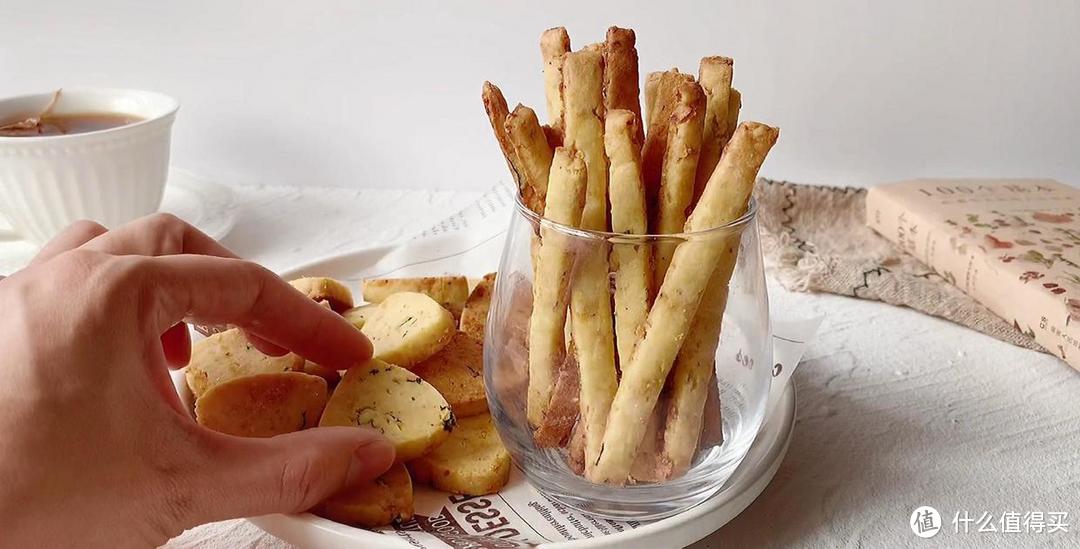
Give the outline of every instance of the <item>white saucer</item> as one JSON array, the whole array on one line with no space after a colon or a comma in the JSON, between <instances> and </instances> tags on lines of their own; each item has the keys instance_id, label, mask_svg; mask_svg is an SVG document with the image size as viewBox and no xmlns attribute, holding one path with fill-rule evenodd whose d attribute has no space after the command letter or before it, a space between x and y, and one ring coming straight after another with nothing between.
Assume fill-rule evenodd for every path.
<instances>
[{"instance_id":1,"label":"white saucer","mask_svg":"<svg viewBox=\"0 0 1080 549\"><path fill-rule=\"evenodd\" d=\"M227 187L179 168L171 167L160 211L174 214L218 241L228 234L235 222L232 193Z\"/></svg>"},{"instance_id":2,"label":"white saucer","mask_svg":"<svg viewBox=\"0 0 1080 549\"><path fill-rule=\"evenodd\" d=\"M172 167L164 194L160 211L171 213L181 218L215 239L220 240L229 233L235 222L232 192L223 185L192 174L188 171ZM38 251L39 247L23 240L1 240L0 245L0 275L7 275L25 266ZM5 223L0 219L0 231L7 228Z\"/></svg>"}]
</instances>

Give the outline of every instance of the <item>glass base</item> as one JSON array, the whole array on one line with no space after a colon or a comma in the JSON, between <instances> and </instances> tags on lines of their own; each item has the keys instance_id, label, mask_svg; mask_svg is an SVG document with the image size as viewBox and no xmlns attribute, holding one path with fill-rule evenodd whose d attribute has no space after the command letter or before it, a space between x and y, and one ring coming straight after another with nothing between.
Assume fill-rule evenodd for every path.
<instances>
[{"instance_id":1,"label":"glass base","mask_svg":"<svg viewBox=\"0 0 1080 549\"><path fill-rule=\"evenodd\" d=\"M516 455L515 465L539 492L558 504L604 519L626 521L633 520L642 521L657 520L681 513L707 500L719 491L739 466L753 441L753 436L740 436L730 437L734 433L726 432L728 442L721 447L714 447L699 454L685 475L679 478L658 483L645 483L623 486L614 486L594 483L574 473L569 467L566 448L536 449ZM496 416L505 412L497 403L494 411Z\"/></svg>"},{"instance_id":2,"label":"glass base","mask_svg":"<svg viewBox=\"0 0 1080 549\"><path fill-rule=\"evenodd\" d=\"M626 497L625 488L612 492L610 498L600 498L595 495L585 496L567 491L564 487L551 485L526 474L526 478L535 486L540 493L552 500L556 504L590 514L599 519L607 519L619 521L654 521L667 518L701 504L719 491L724 484L723 482L695 494L688 494L675 498L640 498Z\"/></svg>"}]
</instances>

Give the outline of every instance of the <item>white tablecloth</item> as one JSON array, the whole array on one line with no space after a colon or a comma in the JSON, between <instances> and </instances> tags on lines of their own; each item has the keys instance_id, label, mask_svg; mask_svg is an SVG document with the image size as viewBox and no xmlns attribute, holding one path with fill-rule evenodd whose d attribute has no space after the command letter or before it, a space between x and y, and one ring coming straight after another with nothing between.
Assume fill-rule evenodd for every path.
<instances>
[{"instance_id":1,"label":"white tablecloth","mask_svg":"<svg viewBox=\"0 0 1080 549\"><path fill-rule=\"evenodd\" d=\"M1080 544L1080 374L1052 357L1023 350L907 309L842 297L789 293L770 281L772 315L787 318L828 315L795 378L798 391L798 418L788 455L771 485L740 517L694 547L800 546L805 547L873 547L922 544L954 547ZM237 226L222 242L238 253L279 270L327 255L408 237L475 199L479 192L385 191L274 187L237 187L236 196ZM169 543L171 547L287 547L244 521L231 521L195 528ZM1006 513L1068 512L1069 533L1003 533L1001 520ZM939 509L946 525L935 539L920 540L910 531L909 516L921 504ZM958 514L981 520L988 514L997 533L978 533L979 521L955 531L952 519ZM0 246L0 260L20 251L5 243Z\"/></svg>"}]
</instances>

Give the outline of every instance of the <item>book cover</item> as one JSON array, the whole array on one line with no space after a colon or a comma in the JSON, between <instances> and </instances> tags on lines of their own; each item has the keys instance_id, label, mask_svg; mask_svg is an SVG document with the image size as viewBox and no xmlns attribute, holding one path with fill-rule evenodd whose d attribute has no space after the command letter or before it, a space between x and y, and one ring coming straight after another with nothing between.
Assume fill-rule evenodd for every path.
<instances>
[{"instance_id":1,"label":"book cover","mask_svg":"<svg viewBox=\"0 0 1080 549\"><path fill-rule=\"evenodd\" d=\"M867 197L867 225L925 263L955 285L1074 367L1080 370L1080 190L1053 180L1019 179L923 179L887 184L869 189Z\"/></svg>"}]
</instances>

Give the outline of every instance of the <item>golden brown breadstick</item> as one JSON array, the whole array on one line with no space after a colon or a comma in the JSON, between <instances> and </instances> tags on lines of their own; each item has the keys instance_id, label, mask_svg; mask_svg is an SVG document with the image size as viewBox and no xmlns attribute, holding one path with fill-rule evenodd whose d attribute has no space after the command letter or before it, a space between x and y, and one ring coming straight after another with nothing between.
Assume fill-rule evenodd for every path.
<instances>
[{"instance_id":1,"label":"golden brown breadstick","mask_svg":"<svg viewBox=\"0 0 1080 549\"><path fill-rule=\"evenodd\" d=\"M730 278L736 259L737 248L732 248L732 254L722 257L705 291L684 345L676 359L671 384L672 397L668 409L663 445L663 473L666 479L683 474L692 460L709 421L713 421L711 438L722 437L716 423L720 418L704 418L710 397L718 399L713 367L728 290L726 283ZM742 98L737 90L731 89L722 131L722 145L726 146L736 126ZM713 414L719 414L720 407L717 400Z\"/></svg>"},{"instance_id":2,"label":"golden brown breadstick","mask_svg":"<svg viewBox=\"0 0 1080 549\"><path fill-rule=\"evenodd\" d=\"M617 386L607 254L605 250L590 250L578 258L577 271L571 293L572 334L578 353L581 390L580 399L581 421L585 436L586 469L598 454L609 407ZM563 68L564 138L567 144L583 151L588 173L588 190L580 227L585 229L607 230L607 162L603 141L602 56L598 50L588 49L567 54Z\"/></svg>"},{"instance_id":3,"label":"golden brown breadstick","mask_svg":"<svg viewBox=\"0 0 1080 549\"><path fill-rule=\"evenodd\" d=\"M703 414L710 381L714 372L713 367L728 290L728 285L735 262L738 246L737 242L723 253L698 306L693 322L674 363L670 389L671 396L666 409L666 423L663 434L662 471L663 478L671 478L683 474L688 468L697 449L703 426Z\"/></svg>"},{"instance_id":4,"label":"golden brown breadstick","mask_svg":"<svg viewBox=\"0 0 1080 549\"><path fill-rule=\"evenodd\" d=\"M679 82L676 89L675 104L670 120L666 152L662 169L660 190L657 200L656 221L651 231L655 234L682 233L693 194L696 171L702 142L702 126L706 110L704 93L698 83L692 82ZM677 242L658 242L655 251L653 280L657 287L661 284Z\"/></svg>"},{"instance_id":5,"label":"golden brown breadstick","mask_svg":"<svg viewBox=\"0 0 1080 549\"><path fill-rule=\"evenodd\" d=\"M547 125L543 125L542 128L549 146L553 150L563 145L562 131L558 128Z\"/></svg>"},{"instance_id":6,"label":"golden brown breadstick","mask_svg":"<svg viewBox=\"0 0 1080 549\"><path fill-rule=\"evenodd\" d=\"M623 109L631 111L637 119L641 120L641 109L639 98L638 54L635 46L636 38L633 30L613 26L608 29L603 48L604 66L604 98L605 110ZM644 142L644 126L638 123L634 137L639 150Z\"/></svg>"},{"instance_id":7,"label":"golden brown breadstick","mask_svg":"<svg viewBox=\"0 0 1080 549\"><path fill-rule=\"evenodd\" d=\"M728 123L729 108L728 104L731 92L733 62L731 58L716 56L703 58L700 63L698 80L706 95L706 110L703 128L702 146L696 176L694 190L694 200L699 197L720 158L723 147L735 126Z\"/></svg>"},{"instance_id":8,"label":"golden brown breadstick","mask_svg":"<svg viewBox=\"0 0 1080 549\"><path fill-rule=\"evenodd\" d=\"M579 255L573 285L571 289L571 332L576 348L580 374L580 417L586 437L585 453L587 471L600 454L605 425L618 384L618 379L615 365L614 336L608 270L608 252L600 248L599 241L595 248Z\"/></svg>"},{"instance_id":9,"label":"golden brown breadstick","mask_svg":"<svg viewBox=\"0 0 1080 549\"><path fill-rule=\"evenodd\" d=\"M591 481L623 484L627 482L632 463L644 436L648 417L655 405L661 389L686 336L702 295L726 249L738 245L738 234L724 237L690 239L678 246L658 296L648 316L645 333L626 368L611 408L602 443L603 450L594 466L586 471ZM697 232L717 227L735 220L745 213L757 173L778 135L778 129L748 121L739 127L687 223L688 232Z\"/></svg>"},{"instance_id":10,"label":"golden brown breadstick","mask_svg":"<svg viewBox=\"0 0 1080 549\"><path fill-rule=\"evenodd\" d=\"M696 207L688 218L686 229L689 232L705 231L730 222L742 216L746 210L749 196L753 189L754 178L769 151L775 143L779 135L779 129L758 122L748 121L739 124L729 144L730 150L726 148L717 169L710 178L702 197L702 202L707 207Z\"/></svg>"},{"instance_id":11,"label":"golden brown breadstick","mask_svg":"<svg viewBox=\"0 0 1080 549\"><path fill-rule=\"evenodd\" d=\"M573 147L584 155L588 173L588 185L585 209L582 216L581 228L593 230L607 230L607 164L603 142L602 57L599 52L587 49L566 54L563 67L563 81L562 85L564 134L565 146Z\"/></svg>"},{"instance_id":12,"label":"golden brown breadstick","mask_svg":"<svg viewBox=\"0 0 1080 549\"><path fill-rule=\"evenodd\" d=\"M731 88L728 106L729 111L727 117L728 127L725 133L725 138L724 142L725 146L730 140L738 125L738 120L740 111L742 104L741 94L737 88Z\"/></svg>"},{"instance_id":13,"label":"golden brown breadstick","mask_svg":"<svg viewBox=\"0 0 1080 549\"><path fill-rule=\"evenodd\" d=\"M719 416L720 408L713 366L727 294L726 280L730 279L735 260L733 256L723 258L704 293L686 340L676 359L670 378L672 396L667 407L667 420L664 434L661 473L664 478L675 478L687 470L703 437L711 437L716 445L722 441ZM741 101L740 93L731 87L731 60L726 58L704 58L702 62L699 79L706 91L709 103L707 108L716 114L710 122L710 114L706 114L705 141L699 164L695 189L694 204L698 200L724 146L726 146L736 128ZM709 136L710 123L714 124L712 130L720 135ZM707 417L710 402L714 417ZM705 156L716 155L715 162ZM720 150L711 149L717 142Z\"/></svg>"},{"instance_id":14,"label":"golden brown breadstick","mask_svg":"<svg viewBox=\"0 0 1080 549\"><path fill-rule=\"evenodd\" d=\"M535 261L536 271L533 288L533 308L529 324L529 382L527 402L527 416L531 425L538 426L543 418L552 393L557 365L561 363L565 348L563 334L566 317L566 297L573 257L568 250L567 236L557 230L541 226L542 241ZM586 167L581 153L565 148L557 148L554 154L548 186L548 197L544 216L555 222L573 226L579 225L584 204L587 182Z\"/></svg>"},{"instance_id":15,"label":"golden brown breadstick","mask_svg":"<svg viewBox=\"0 0 1080 549\"><path fill-rule=\"evenodd\" d=\"M548 179L554 150L549 146L547 139L534 111L530 108L519 104L505 120L505 129L514 152L514 157L519 170L519 176L523 182L522 194L525 204L536 213L543 215Z\"/></svg>"},{"instance_id":16,"label":"golden brown breadstick","mask_svg":"<svg viewBox=\"0 0 1080 549\"><path fill-rule=\"evenodd\" d=\"M699 448L706 448L721 445L724 439L723 430L722 405L720 401L720 397L717 376L714 368L707 385L703 416L703 424L699 442Z\"/></svg>"},{"instance_id":17,"label":"golden brown breadstick","mask_svg":"<svg viewBox=\"0 0 1080 549\"><path fill-rule=\"evenodd\" d=\"M650 72L646 76L645 83L643 92L644 96L644 116L642 124L646 131L651 124L652 117L655 107L655 102L657 90L659 82L665 71Z\"/></svg>"},{"instance_id":18,"label":"golden brown breadstick","mask_svg":"<svg viewBox=\"0 0 1080 549\"><path fill-rule=\"evenodd\" d=\"M668 477L663 476L666 471L666 467L662 460L663 426L666 417L667 395L661 394L656 405L649 416L644 436L632 465L630 475L632 481L636 483L645 482L655 482Z\"/></svg>"},{"instance_id":19,"label":"golden brown breadstick","mask_svg":"<svg viewBox=\"0 0 1080 549\"><path fill-rule=\"evenodd\" d=\"M567 456L568 465L572 471L579 475L583 475L585 471L585 437L582 424L579 418L572 428L567 450L568 458Z\"/></svg>"},{"instance_id":20,"label":"golden brown breadstick","mask_svg":"<svg viewBox=\"0 0 1080 549\"><path fill-rule=\"evenodd\" d=\"M672 113L676 105L676 91L680 83L693 82L693 76L680 73L675 69L662 73L656 85L655 98L652 102L644 145L642 151L642 161L643 179L646 191L647 206L650 212L655 211L656 201L660 186L662 166L667 146L668 131Z\"/></svg>"},{"instance_id":21,"label":"golden brown breadstick","mask_svg":"<svg viewBox=\"0 0 1080 549\"><path fill-rule=\"evenodd\" d=\"M570 41L567 31L563 26L545 30L540 39L540 46L544 67L545 94L550 127L562 128L563 109L560 88L562 84L562 68L564 57L570 50Z\"/></svg>"},{"instance_id":22,"label":"golden brown breadstick","mask_svg":"<svg viewBox=\"0 0 1080 549\"><path fill-rule=\"evenodd\" d=\"M571 341L557 375L549 406L546 409L543 420L534 432L534 442L538 448L551 448L563 446L569 437L571 430L575 424L579 415L580 376L579 367L576 358L576 351Z\"/></svg>"},{"instance_id":23,"label":"golden brown breadstick","mask_svg":"<svg viewBox=\"0 0 1080 549\"><path fill-rule=\"evenodd\" d=\"M605 127L605 150L610 162L609 187L612 232L623 234L646 234L648 230L644 191L641 175L640 148L634 144L635 126L640 127L637 117L628 110L617 109L608 111ZM615 275L614 314L617 353L619 364L625 367L629 362L634 346L643 333L644 325L650 303L649 299L652 285L651 246L628 242L613 244L611 262Z\"/></svg>"},{"instance_id":24,"label":"golden brown breadstick","mask_svg":"<svg viewBox=\"0 0 1080 549\"><path fill-rule=\"evenodd\" d=\"M515 182L521 191L521 181L519 176L513 149L508 135L505 129L505 122L509 112L507 103L500 89L492 83L485 81L482 88L482 98L485 109L494 133Z\"/></svg>"}]
</instances>

